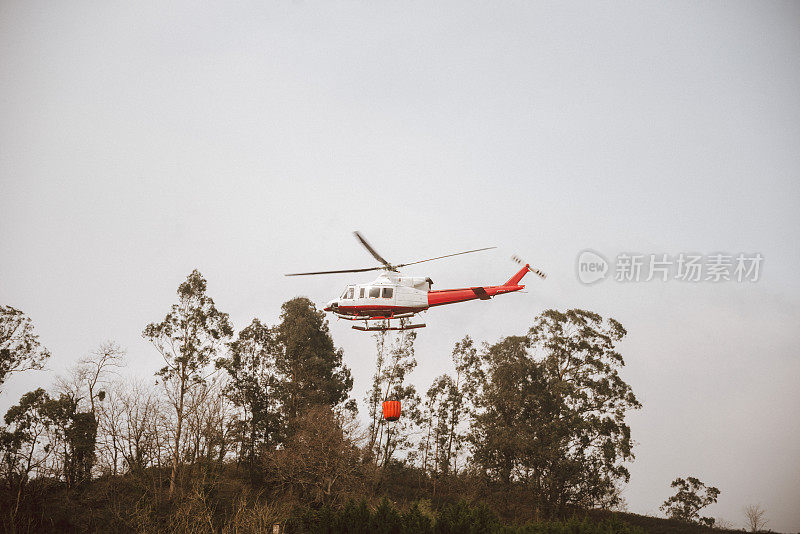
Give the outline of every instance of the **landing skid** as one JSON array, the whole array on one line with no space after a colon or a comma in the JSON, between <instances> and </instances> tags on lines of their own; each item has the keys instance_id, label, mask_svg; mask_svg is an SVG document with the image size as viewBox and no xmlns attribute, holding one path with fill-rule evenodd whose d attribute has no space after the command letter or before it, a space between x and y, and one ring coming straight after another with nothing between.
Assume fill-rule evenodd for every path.
<instances>
[{"instance_id":1,"label":"landing skid","mask_svg":"<svg viewBox=\"0 0 800 534\"><path fill-rule=\"evenodd\" d=\"M426 327L425 322L420 324L416 324L396 326L391 326L387 324L372 326L365 324L365 326L353 325L352 328L361 331L396 331L407 330Z\"/></svg>"},{"instance_id":2,"label":"landing skid","mask_svg":"<svg viewBox=\"0 0 800 534\"><path fill-rule=\"evenodd\" d=\"M387 316L373 316L357 315L353 316L336 313L337 318L353 321L364 321L364 326L354 325L351 328L361 331L400 331L426 327L425 323L415 324L403 324L403 320L414 316L416 312L406 312L408 313L395 314ZM400 320L400 326L391 326L392 319ZM379 324L374 325L370 325L369 321L379 321Z\"/></svg>"}]
</instances>

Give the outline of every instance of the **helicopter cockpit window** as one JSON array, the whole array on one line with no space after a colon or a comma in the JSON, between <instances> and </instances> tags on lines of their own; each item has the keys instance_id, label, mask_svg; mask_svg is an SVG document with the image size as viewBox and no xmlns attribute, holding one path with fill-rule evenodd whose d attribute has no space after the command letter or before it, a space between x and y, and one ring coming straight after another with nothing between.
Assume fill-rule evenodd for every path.
<instances>
[{"instance_id":1,"label":"helicopter cockpit window","mask_svg":"<svg viewBox=\"0 0 800 534\"><path fill-rule=\"evenodd\" d=\"M340 299L345 299L347 295L347 290L346 288L340 297Z\"/></svg>"},{"instance_id":2,"label":"helicopter cockpit window","mask_svg":"<svg viewBox=\"0 0 800 534\"><path fill-rule=\"evenodd\" d=\"M353 299L354 297L354 289L353 287L349 287L347 291L347 299Z\"/></svg>"},{"instance_id":3,"label":"helicopter cockpit window","mask_svg":"<svg viewBox=\"0 0 800 534\"><path fill-rule=\"evenodd\" d=\"M379 298L380 296L380 292L381 288L379 287L371 287L369 291L369 297L372 298Z\"/></svg>"},{"instance_id":4,"label":"helicopter cockpit window","mask_svg":"<svg viewBox=\"0 0 800 534\"><path fill-rule=\"evenodd\" d=\"M382 297L385 298L392 298L393 294L393 288L385 287L383 288Z\"/></svg>"},{"instance_id":5,"label":"helicopter cockpit window","mask_svg":"<svg viewBox=\"0 0 800 534\"><path fill-rule=\"evenodd\" d=\"M359 298L364 298L365 296L365 288L363 287L360 288Z\"/></svg>"}]
</instances>

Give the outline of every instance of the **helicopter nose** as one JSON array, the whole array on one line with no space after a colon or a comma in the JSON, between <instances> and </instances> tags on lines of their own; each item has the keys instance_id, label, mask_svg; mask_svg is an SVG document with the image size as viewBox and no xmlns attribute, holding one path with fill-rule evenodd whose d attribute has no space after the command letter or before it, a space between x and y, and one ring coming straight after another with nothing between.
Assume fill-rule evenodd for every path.
<instances>
[{"instance_id":1,"label":"helicopter nose","mask_svg":"<svg viewBox=\"0 0 800 534\"><path fill-rule=\"evenodd\" d=\"M329 302L328 303L324 309L324 311L330 312L335 310L338 309L338 302L339 301L333 300Z\"/></svg>"}]
</instances>

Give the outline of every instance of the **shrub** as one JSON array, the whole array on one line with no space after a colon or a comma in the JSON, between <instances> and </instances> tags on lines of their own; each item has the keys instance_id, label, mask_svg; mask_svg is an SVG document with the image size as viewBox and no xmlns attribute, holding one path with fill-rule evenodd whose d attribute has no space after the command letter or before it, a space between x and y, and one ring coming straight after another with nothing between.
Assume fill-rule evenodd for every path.
<instances>
[{"instance_id":1,"label":"shrub","mask_svg":"<svg viewBox=\"0 0 800 534\"><path fill-rule=\"evenodd\" d=\"M434 530L436 534L487 534L496 532L499 527L499 522L493 512L483 503L473 508L463 500L455 504L443 507L437 518Z\"/></svg>"},{"instance_id":2,"label":"shrub","mask_svg":"<svg viewBox=\"0 0 800 534\"><path fill-rule=\"evenodd\" d=\"M401 534L427 534L433 532L433 523L430 518L421 511L419 505L415 503L402 517L402 523Z\"/></svg>"},{"instance_id":3,"label":"shrub","mask_svg":"<svg viewBox=\"0 0 800 534\"><path fill-rule=\"evenodd\" d=\"M384 497L375 512L370 523L372 533L379 534L400 534L401 523L401 517L397 510L390 504L388 500Z\"/></svg>"},{"instance_id":4,"label":"shrub","mask_svg":"<svg viewBox=\"0 0 800 534\"><path fill-rule=\"evenodd\" d=\"M305 509L297 510L288 523L285 532L291 533L350 534L517 534L644 534L644 530L613 518L597 522L587 519L572 518L566 521L532 522L519 526L503 526L489 507L484 504L472 506L465 501L443 506L433 522L424 512L417 503L401 513L385 497L373 512L363 500L357 504L352 501L339 510L325 506L318 510Z\"/></svg>"}]
</instances>

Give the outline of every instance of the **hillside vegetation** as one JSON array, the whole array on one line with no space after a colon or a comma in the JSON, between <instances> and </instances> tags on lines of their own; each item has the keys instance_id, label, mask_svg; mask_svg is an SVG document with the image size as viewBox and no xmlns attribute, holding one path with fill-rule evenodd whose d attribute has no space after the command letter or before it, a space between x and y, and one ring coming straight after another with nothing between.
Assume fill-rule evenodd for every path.
<instances>
[{"instance_id":1,"label":"hillside vegetation","mask_svg":"<svg viewBox=\"0 0 800 534\"><path fill-rule=\"evenodd\" d=\"M621 508L620 490L630 477L626 465L635 458L626 413L642 406L619 372L625 361L615 347L627 333L619 322L584 310L547 310L533 320L528 332L479 345L467 335L452 348L452 372L439 376L423 392L409 378L416 365L414 331L375 333L374 379L363 397L365 412L358 415L351 374L330 334L325 316L305 297L283 303L279 324L269 326L256 318L238 332L208 294L206 280L195 270L178 288L176 302L162 319L144 326L142 334L165 363L153 376L124 376L125 352L113 342L103 343L51 387L28 392L6 413L0 433L0 524L8 532L271 532L276 523L286 532L700 532L698 509L680 508L683 521L668 521L609 511ZM17 309L3 306L0 386L12 373L38 367L51 355L40 345L29 319ZM402 416L395 422L384 421L380 405L388 399L402 402ZM684 503L679 493L673 509Z\"/></svg>"}]
</instances>

